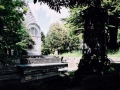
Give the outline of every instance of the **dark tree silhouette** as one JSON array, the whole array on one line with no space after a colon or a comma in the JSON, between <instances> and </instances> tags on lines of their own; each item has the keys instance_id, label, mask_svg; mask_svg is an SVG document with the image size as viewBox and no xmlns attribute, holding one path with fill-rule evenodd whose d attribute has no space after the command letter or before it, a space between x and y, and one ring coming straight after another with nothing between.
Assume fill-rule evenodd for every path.
<instances>
[{"instance_id":1,"label":"dark tree silhouette","mask_svg":"<svg viewBox=\"0 0 120 90\"><path fill-rule=\"evenodd\" d=\"M109 59L107 57L106 52L105 54L106 48L106 39L105 28L105 24L107 21L108 13L107 15L107 10L101 7L100 2L99 4L93 3L92 5L81 13L84 20L85 20L84 29L83 36L84 34L83 45L83 55L81 61L80 60L78 71L77 69L76 73L80 73L76 75L85 74L94 74L92 73L99 74L104 74L108 69L108 67L110 63Z\"/></svg>"},{"instance_id":2,"label":"dark tree silhouette","mask_svg":"<svg viewBox=\"0 0 120 90\"><path fill-rule=\"evenodd\" d=\"M102 0L39 0L39 2L44 3L45 3L52 9L57 10L55 11L60 12L61 7L73 7L75 5L84 5L88 6L88 8L80 13L81 14L83 19L84 19L84 29L83 33L84 37L83 48L83 54L79 64L78 69L75 73L75 76L76 74L79 78L79 75L84 74L88 74L86 75L93 74L100 74L102 75L106 73L109 67L110 61L107 57L106 53L106 48L107 44L111 49L112 46L107 43L111 43L116 44L117 41L116 38L117 29L114 31L111 30L111 27L107 32L105 28L106 21L107 23L109 19L109 23L114 24L110 21L113 21L111 20L116 18L108 17L108 15L107 10L101 6L101 4ZM113 23L117 26L118 25L117 21L116 23ZM38 0L34 0L34 3L38 2L36 1Z\"/></svg>"}]
</instances>

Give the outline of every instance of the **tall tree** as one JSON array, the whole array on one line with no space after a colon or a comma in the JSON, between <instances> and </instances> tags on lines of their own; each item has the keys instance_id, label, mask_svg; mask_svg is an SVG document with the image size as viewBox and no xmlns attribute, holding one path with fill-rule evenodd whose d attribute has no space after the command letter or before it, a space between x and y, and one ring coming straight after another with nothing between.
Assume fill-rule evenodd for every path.
<instances>
[{"instance_id":1,"label":"tall tree","mask_svg":"<svg viewBox=\"0 0 120 90\"><path fill-rule=\"evenodd\" d=\"M106 31L108 32L107 45L108 49L115 50L119 49L118 48L117 35L120 23L120 17L119 19L120 15L119 12L120 14L120 9L119 5L120 7L119 0L114 1L114 2L111 0L108 1L104 0L102 4L102 6L106 8L108 12L108 20L107 27Z\"/></svg>"},{"instance_id":2,"label":"tall tree","mask_svg":"<svg viewBox=\"0 0 120 90\"><path fill-rule=\"evenodd\" d=\"M86 9L87 7L84 6L80 7L79 5L79 7L75 5L74 8L68 8L69 12L69 16L65 18L62 19L62 20L66 26L66 27L70 28L73 32L77 32L74 30L82 29L80 30L84 29L84 21L80 14L80 12Z\"/></svg>"},{"instance_id":3,"label":"tall tree","mask_svg":"<svg viewBox=\"0 0 120 90\"><path fill-rule=\"evenodd\" d=\"M43 32L41 32L41 40L44 45L45 42L45 36Z\"/></svg>"},{"instance_id":4,"label":"tall tree","mask_svg":"<svg viewBox=\"0 0 120 90\"><path fill-rule=\"evenodd\" d=\"M18 50L16 51L20 52L24 49L29 48L31 48L33 44L33 42L31 38L28 34L26 30L27 30L24 26L22 22L23 22L24 19L23 14L25 14L27 9L26 8L25 3L23 1L19 0L0 0L0 28L1 26L0 31L0 53L5 54L6 54L8 50L9 51L9 55L11 55L11 51L12 49L14 50Z\"/></svg>"},{"instance_id":5,"label":"tall tree","mask_svg":"<svg viewBox=\"0 0 120 90\"><path fill-rule=\"evenodd\" d=\"M84 27L84 21L80 14L80 12L86 9L87 7L84 6L80 7L79 5L79 7L75 5L74 8L70 8L68 9L69 11L69 16L65 18L62 18L62 22L63 20L65 27L66 25L66 29L67 27L69 31L69 37L72 38L78 38L79 42L75 43L78 44L79 44L79 47L83 40L82 36L83 38L83 32L82 34ZM73 41L74 43L74 40Z\"/></svg>"},{"instance_id":6,"label":"tall tree","mask_svg":"<svg viewBox=\"0 0 120 90\"><path fill-rule=\"evenodd\" d=\"M119 25L119 16L120 16L119 14L120 10L119 5L119 1L117 0L113 2L112 0L103 0L102 5L102 7L106 8L108 12L108 20L105 27L106 27L106 32L107 36L106 34L107 38L106 37L107 41L106 39L107 43L107 49L109 49L113 51L114 50L118 49L117 36L118 29ZM62 19L62 21L66 23L64 24L69 28L76 34L76 33L78 34L82 32L84 28L84 20L80 14L80 12L81 12L87 8L86 6L82 6L82 7L75 6L75 7L71 9L70 7L69 10L70 15L66 18Z\"/></svg>"},{"instance_id":7,"label":"tall tree","mask_svg":"<svg viewBox=\"0 0 120 90\"><path fill-rule=\"evenodd\" d=\"M80 64L79 62L78 70L76 72L78 76L82 73L81 72L85 74L97 73L98 74L104 74L108 69L109 65L109 61L105 52L106 52L106 35L105 24L107 23L108 19L108 13L106 8L101 6L103 5L101 4L103 0L58 0L60 1L53 0L49 1L45 0L39 0L39 2L42 2L47 4L50 8L55 10L58 11L60 10L61 6L70 7L72 7L77 4L77 6L81 5L84 6L84 5L88 7L79 14L81 14L84 21L83 43L84 43L83 51L83 55ZM113 36L115 41L116 43L116 30ZM110 22L113 19L114 21L114 18L109 18L109 23L114 24ZM118 1L117 3L120 1L118 0L112 0L113 2ZM38 0L34 0L35 4L37 1ZM117 26L116 23L115 26ZM106 1L108 0L104 0ZM112 32L111 30L110 32Z\"/></svg>"},{"instance_id":8,"label":"tall tree","mask_svg":"<svg viewBox=\"0 0 120 90\"><path fill-rule=\"evenodd\" d=\"M77 6L82 6L80 5L84 6L82 5L86 6L84 5L89 6L94 4L92 3L96 3L96 5L99 5L101 2L102 1L104 0L58 0L60 1L54 0L49 0L51 1L45 0L33 0L35 4L37 1L40 2L42 4L43 3L47 4L50 8L58 12L60 12L61 7L68 7L72 8L73 7L77 4ZM115 0L113 0L113 1L114 1Z\"/></svg>"},{"instance_id":9,"label":"tall tree","mask_svg":"<svg viewBox=\"0 0 120 90\"><path fill-rule=\"evenodd\" d=\"M66 51L68 44L67 46L68 43L67 32L66 32L64 27L57 22L52 24L51 25L49 29L49 31L45 39L45 44L48 48L49 46L50 51L53 52L55 51L55 49L59 51Z\"/></svg>"}]
</instances>

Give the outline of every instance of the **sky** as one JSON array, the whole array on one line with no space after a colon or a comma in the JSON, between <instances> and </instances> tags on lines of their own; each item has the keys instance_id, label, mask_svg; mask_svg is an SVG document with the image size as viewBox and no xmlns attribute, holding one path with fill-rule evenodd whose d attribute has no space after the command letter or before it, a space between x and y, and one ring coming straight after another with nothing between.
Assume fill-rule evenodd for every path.
<instances>
[{"instance_id":1,"label":"sky","mask_svg":"<svg viewBox=\"0 0 120 90\"><path fill-rule=\"evenodd\" d=\"M49 7L45 4L39 5L41 4L37 2L35 5L33 2L33 0L31 0L30 2L29 0L29 5L34 16L38 25L39 25L41 29L44 33L46 35L49 30L49 26L53 23L58 21L59 22L61 23L60 19L61 21L61 18L64 18L68 16L69 15L68 10L69 9L63 8L61 9L61 13L59 13L53 10L49 9Z\"/></svg>"}]
</instances>

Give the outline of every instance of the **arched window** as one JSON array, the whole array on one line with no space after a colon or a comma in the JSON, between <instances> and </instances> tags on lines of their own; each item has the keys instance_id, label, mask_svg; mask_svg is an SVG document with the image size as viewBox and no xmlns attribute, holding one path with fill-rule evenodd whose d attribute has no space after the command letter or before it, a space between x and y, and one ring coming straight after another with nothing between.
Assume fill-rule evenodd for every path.
<instances>
[{"instance_id":1,"label":"arched window","mask_svg":"<svg viewBox=\"0 0 120 90\"><path fill-rule=\"evenodd\" d=\"M34 36L38 35L37 34L37 29L34 27L32 27L29 29L29 33Z\"/></svg>"},{"instance_id":2,"label":"arched window","mask_svg":"<svg viewBox=\"0 0 120 90\"><path fill-rule=\"evenodd\" d=\"M37 35L37 29L35 27L35 35Z\"/></svg>"}]
</instances>

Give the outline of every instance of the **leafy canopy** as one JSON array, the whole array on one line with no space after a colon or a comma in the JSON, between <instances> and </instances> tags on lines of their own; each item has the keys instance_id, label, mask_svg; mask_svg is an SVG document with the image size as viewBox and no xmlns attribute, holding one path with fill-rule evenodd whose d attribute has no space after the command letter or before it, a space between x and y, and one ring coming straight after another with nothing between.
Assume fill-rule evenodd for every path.
<instances>
[{"instance_id":1,"label":"leafy canopy","mask_svg":"<svg viewBox=\"0 0 120 90\"><path fill-rule=\"evenodd\" d=\"M23 1L19 0L0 0L0 28L1 26L0 31L0 46L1 50L4 50L4 48L9 49L18 49L23 50L21 49L29 48L29 45L30 47L33 43L32 39L30 38L26 31L26 29L23 24L23 20L24 20L23 14L25 14L27 9L26 8L25 3Z\"/></svg>"},{"instance_id":2,"label":"leafy canopy","mask_svg":"<svg viewBox=\"0 0 120 90\"><path fill-rule=\"evenodd\" d=\"M57 22L52 24L51 23L49 30L49 31L45 39L45 45L49 48L51 52L54 52L55 49L62 50L66 49L67 47L68 39L66 29L61 25Z\"/></svg>"}]
</instances>

